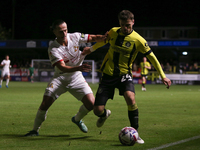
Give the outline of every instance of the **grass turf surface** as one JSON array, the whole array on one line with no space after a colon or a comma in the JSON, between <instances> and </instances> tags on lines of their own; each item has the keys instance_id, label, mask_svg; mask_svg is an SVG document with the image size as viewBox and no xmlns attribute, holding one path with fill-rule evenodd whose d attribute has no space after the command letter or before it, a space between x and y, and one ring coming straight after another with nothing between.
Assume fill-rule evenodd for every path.
<instances>
[{"instance_id":1,"label":"grass turf surface","mask_svg":"<svg viewBox=\"0 0 200 150\"><path fill-rule=\"evenodd\" d=\"M200 135L200 121L199 117L200 111L200 86L190 85L172 85L169 90L163 85L146 85L147 91L142 93L141 89L141 85L135 85L136 95L136 99L139 109L139 135L144 139L145 143L142 145L136 144L132 147L121 145L118 139L118 134L121 129L129 124L126 105L123 97L118 96L118 90L116 90L114 100L109 100L106 107L113 112L102 128L97 128L96 123L97 117L91 112L83 119L89 130L89 133L82 133L75 124L71 122L71 118L76 114L81 104L81 102L77 100L68 93L62 94L50 108L47 115L47 119L42 125L38 137L24 137L22 136L31 130L37 110L42 100L43 94L47 83L43 82L32 83L22 82L10 82L8 89L3 86L0 90L0 130L0 149L7 150L20 150L45 149L52 150L57 149L62 150L66 149L81 150L95 150L116 149L114 150L129 149L146 150L193 137ZM200 138L172 146L162 149L169 150L200 150ZM90 84L95 94L99 84Z\"/></svg>"}]
</instances>

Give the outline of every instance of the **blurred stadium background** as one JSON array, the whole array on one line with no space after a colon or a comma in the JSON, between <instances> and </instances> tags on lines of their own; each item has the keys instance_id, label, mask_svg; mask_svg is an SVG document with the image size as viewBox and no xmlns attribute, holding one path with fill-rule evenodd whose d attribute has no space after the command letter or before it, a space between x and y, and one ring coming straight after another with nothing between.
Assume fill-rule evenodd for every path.
<instances>
[{"instance_id":1,"label":"blurred stadium background","mask_svg":"<svg viewBox=\"0 0 200 150\"><path fill-rule=\"evenodd\" d=\"M199 28L195 27L135 27L134 30L141 34L145 38L160 62L166 74L172 79L174 84L200 84L200 41ZM0 40L0 45L1 59L2 61L7 53L10 57L12 67L11 70L11 81L26 81L30 80L28 77L28 69L33 59L44 60L48 60L47 48L52 41L51 39L40 40L36 39L16 40ZM40 64L40 66L33 64L36 72L35 80L40 81L47 81L45 77L49 79L53 74L53 69L50 64L43 66L45 64ZM108 49L108 45L106 45L86 57L86 60L94 60L95 64L95 71L97 71ZM140 83L140 69L139 65L142 60L143 55L139 53L137 58L133 65L133 74L135 78L135 83ZM148 78L148 83L160 83L158 75L153 67L151 68ZM98 71L94 75L96 79L95 82L98 82ZM42 79L37 78L37 76L44 76L44 78ZM92 74L87 74L86 75L91 78Z\"/></svg>"},{"instance_id":2,"label":"blurred stadium background","mask_svg":"<svg viewBox=\"0 0 200 150\"><path fill-rule=\"evenodd\" d=\"M158 0L156 3L146 2L144 6L142 1L138 2L132 2L129 4L120 5L117 3L111 3L93 2L89 1L89 3L83 2L76 3L74 2L69 2L66 6L61 3L56 3L56 9L54 6L55 2L51 3L47 3L47 1L36 0L30 3L26 1L9 0L1 4L0 33L0 61L2 61L7 53L10 57L12 67L11 70L11 81L29 81L27 72L30 65L34 59L43 60L48 60L47 49L54 37L48 30L51 22L59 17L67 21L69 28L69 32L81 32L98 34L102 34L114 26L118 26L117 13L123 9L129 9L135 14L136 22L133 29L145 38L160 62L167 76L172 80L174 84L200 84L200 32L198 15L200 12L196 9L197 5L193 2L187 2L181 3L178 1L163 1L161 6ZM85 74L85 76L90 78L94 77L97 83L100 75L97 71L108 49L108 45L106 45L86 57L86 60L94 60L95 64L95 73ZM41 69L42 64L39 66L34 66L36 70L36 80L39 81L47 81L53 74L53 70L49 64ZM133 74L135 78L135 83L140 83L140 70L139 65L142 60L143 55L139 54L133 65ZM151 68L148 78L148 83L160 83L159 77L154 68ZM78 8L83 13L79 14L74 8ZM50 10L53 8L60 11L55 13ZM93 21L99 19L98 23L94 24ZM190 11L192 10L197 14L195 15ZM91 15L90 11L96 12ZM107 19L110 17L115 18L116 19ZM37 78L39 76L45 76L42 78ZM158 17L160 13L163 17ZM101 9L104 9L103 15ZM109 16L105 15L109 12ZM5 14L9 15L6 18ZM90 45L95 43L89 43Z\"/></svg>"}]
</instances>

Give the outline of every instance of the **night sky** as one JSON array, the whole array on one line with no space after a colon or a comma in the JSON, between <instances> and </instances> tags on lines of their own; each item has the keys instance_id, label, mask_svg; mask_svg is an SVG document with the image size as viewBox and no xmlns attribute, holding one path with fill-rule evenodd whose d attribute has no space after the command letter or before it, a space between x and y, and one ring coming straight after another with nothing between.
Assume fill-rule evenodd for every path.
<instances>
[{"instance_id":1,"label":"night sky","mask_svg":"<svg viewBox=\"0 0 200 150\"><path fill-rule=\"evenodd\" d=\"M117 2L113 1L105 0L98 1L92 0L83 0L85 1L77 0L36 0L32 1L26 0L15 0L15 7L14 39L51 39L55 37L50 33L49 28L52 22L56 19L62 19L66 21L68 25L69 32L80 32L94 34L103 34L111 28L115 26L119 26L117 16L120 11L124 9L127 9L133 12L135 16L135 27L145 27L152 26L150 27L175 26L193 26L200 27L200 13L199 2L195 0L186 1L184 0L151 0L153 1L145 0L128 0L121 0ZM12 28L12 24L13 8L12 0L1 0L0 5L0 21L1 25L7 29Z\"/></svg>"}]
</instances>

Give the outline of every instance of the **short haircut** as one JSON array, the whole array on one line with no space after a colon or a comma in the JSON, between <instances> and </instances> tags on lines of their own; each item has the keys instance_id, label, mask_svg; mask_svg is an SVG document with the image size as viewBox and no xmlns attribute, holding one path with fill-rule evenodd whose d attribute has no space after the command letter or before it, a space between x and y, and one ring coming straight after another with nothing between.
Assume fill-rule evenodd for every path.
<instances>
[{"instance_id":1,"label":"short haircut","mask_svg":"<svg viewBox=\"0 0 200 150\"><path fill-rule=\"evenodd\" d=\"M50 30L52 31L58 26L61 24L65 23L66 22L61 19L58 19L56 20L52 23L52 26L50 26Z\"/></svg>"},{"instance_id":2,"label":"short haircut","mask_svg":"<svg viewBox=\"0 0 200 150\"><path fill-rule=\"evenodd\" d=\"M133 20L134 18L134 17L133 13L128 10L122 10L118 15L118 19L121 20L128 20L129 19Z\"/></svg>"}]
</instances>

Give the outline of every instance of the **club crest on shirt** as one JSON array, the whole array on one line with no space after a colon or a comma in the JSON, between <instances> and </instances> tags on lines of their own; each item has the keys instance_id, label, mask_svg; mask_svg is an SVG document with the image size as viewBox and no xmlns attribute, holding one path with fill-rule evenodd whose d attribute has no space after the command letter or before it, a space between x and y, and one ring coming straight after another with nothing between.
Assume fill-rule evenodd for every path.
<instances>
[{"instance_id":1,"label":"club crest on shirt","mask_svg":"<svg viewBox=\"0 0 200 150\"><path fill-rule=\"evenodd\" d=\"M126 48L127 47L130 47L131 45L131 43L129 41L125 43Z\"/></svg>"},{"instance_id":2,"label":"club crest on shirt","mask_svg":"<svg viewBox=\"0 0 200 150\"><path fill-rule=\"evenodd\" d=\"M145 43L145 47L148 47L148 43Z\"/></svg>"},{"instance_id":3,"label":"club crest on shirt","mask_svg":"<svg viewBox=\"0 0 200 150\"><path fill-rule=\"evenodd\" d=\"M79 46L74 46L75 53L79 48Z\"/></svg>"}]
</instances>

